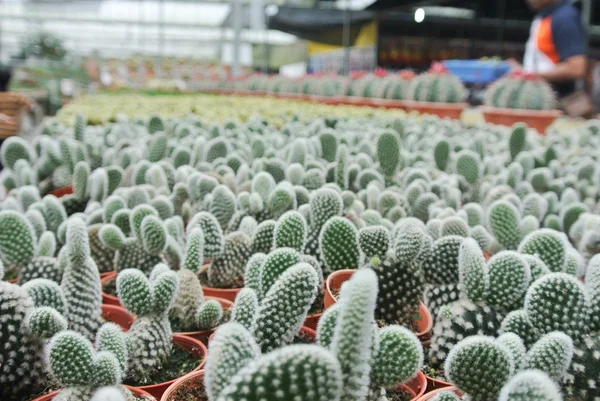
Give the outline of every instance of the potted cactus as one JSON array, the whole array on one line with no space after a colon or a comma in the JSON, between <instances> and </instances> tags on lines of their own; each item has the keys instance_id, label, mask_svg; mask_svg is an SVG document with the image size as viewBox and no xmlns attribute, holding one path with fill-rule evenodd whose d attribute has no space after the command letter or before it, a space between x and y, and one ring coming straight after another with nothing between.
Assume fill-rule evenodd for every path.
<instances>
[{"instance_id":1,"label":"potted cactus","mask_svg":"<svg viewBox=\"0 0 600 401\"><path fill-rule=\"evenodd\" d=\"M449 73L443 64L439 63L434 63L428 72L421 74L412 80L410 86L407 97L409 109L417 111L422 114L431 114L436 115L442 118L447 117L453 119L460 119L463 110L469 106L464 102L466 97L466 91L464 86L458 78Z\"/></svg>"},{"instance_id":2,"label":"potted cactus","mask_svg":"<svg viewBox=\"0 0 600 401\"><path fill-rule=\"evenodd\" d=\"M517 122L523 122L543 135L549 126L564 113L555 109L557 104L554 92L547 82L533 74L526 74L518 71L493 83L487 90L485 101L485 106L481 108L487 123L511 126Z\"/></svg>"}]
</instances>

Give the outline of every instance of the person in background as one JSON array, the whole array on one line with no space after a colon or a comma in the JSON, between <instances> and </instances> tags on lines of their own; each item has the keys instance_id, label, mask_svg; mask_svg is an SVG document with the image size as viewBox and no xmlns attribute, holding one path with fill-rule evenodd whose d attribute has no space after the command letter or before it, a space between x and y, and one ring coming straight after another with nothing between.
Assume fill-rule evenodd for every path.
<instances>
[{"instance_id":1,"label":"person in background","mask_svg":"<svg viewBox=\"0 0 600 401\"><path fill-rule=\"evenodd\" d=\"M18 135L20 127L20 115L23 110L28 110L33 107L33 103L28 99L15 93L8 91L11 77L12 76L10 68L0 67L0 148L3 141L11 136ZM0 161L0 171L3 167Z\"/></svg>"},{"instance_id":2,"label":"person in background","mask_svg":"<svg viewBox=\"0 0 600 401\"><path fill-rule=\"evenodd\" d=\"M559 98L564 98L576 91L576 82L586 76L587 66L585 34L579 10L573 6L571 0L526 0L529 6L537 13L531 27L529 39L526 46L523 68L526 73L534 73L546 80L552 85Z\"/></svg>"}]
</instances>

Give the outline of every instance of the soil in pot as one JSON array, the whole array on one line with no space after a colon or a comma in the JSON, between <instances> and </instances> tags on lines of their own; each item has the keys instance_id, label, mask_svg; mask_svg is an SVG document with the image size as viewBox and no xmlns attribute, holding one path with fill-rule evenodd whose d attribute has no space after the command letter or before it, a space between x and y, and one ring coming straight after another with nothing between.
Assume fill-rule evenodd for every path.
<instances>
[{"instance_id":1,"label":"soil in pot","mask_svg":"<svg viewBox=\"0 0 600 401\"><path fill-rule=\"evenodd\" d=\"M189 379L183 382L178 384L176 389L169 394L164 401L208 401L208 397L206 394L204 384L204 378L203 374Z\"/></svg>"},{"instance_id":2,"label":"soil in pot","mask_svg":"<svg viewBox=\"0 0 600 401\"><path fill-rule=\"evenodd\" d=\"M111 277L111 278L105 281L102 285L102 289L103 293L104 293L111 296L118 297L118 296L116 288L116 277Z\"/></svg>"},{"instance_id":3,"label":"soil in pot","mask_svg":"<svg viewBox=\"0 0 600 401\"><path fill-rule=\"evenodd\" d=\"M221 298L234 302L237 295L241 288L216 288L208 286L208 281L206 272L208 268L208 265L205 265L202 269L198 276L204 292L205 296ZM244 285L241 282L240 285Z\"/></svg>"},{"instance_id":4,"label":"soil in pot","mask_svg":"<svg viewBox=\"0 0 600 401\"><path fill-rule=\"evenodd\" d=\"M202 362L186 351L176 346L173 346L170 358L160 369L150 373L144 380L137 381L129 378L123 382L128 385L137 387L157 384L167 382L184 376L196 368Z\"/></svg>"},{"instance_id":5,"label":"soil in pot","mask_svg":"<svg viewBox=\"0 0 600 401\"><path fill-rule=\"evenodd\" d=\"M411 391L405 388L401 387L397 389L386 389L386 396L387 400L392 401L409 401L414 399L415 398L415 394Z\"/></svg>"}]
</instances>

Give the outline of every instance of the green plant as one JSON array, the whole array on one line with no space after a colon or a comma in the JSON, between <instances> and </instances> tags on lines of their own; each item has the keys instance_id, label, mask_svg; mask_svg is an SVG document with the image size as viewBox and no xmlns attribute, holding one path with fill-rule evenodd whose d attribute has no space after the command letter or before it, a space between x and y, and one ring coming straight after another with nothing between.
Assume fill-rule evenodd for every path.
<instances>
[{"instance_id":1,"label":"green plant","mask_svg":"<svg viewBox=\"0 0 600 401\"><path fill-rule=\"evenodd\" d=\"M375 257L384 260L390 247L391 240L389 231L384 227L376 225L376 226L365 227L360 229L358 233L358 240L360 249L366 260L370 260Z\"/></svg>"},{"instance_id":2,"label":"green plant","mask_svg":"<svg viewBox=\"0 0 600 401\"><path fill-rule=\"evenodd\" d=\"M545 335L533 345L527 354L525 361L525 369L530 369L539 370L549 375L550 379L560 382L565 376L571 364L574 350L573 340L568 336L561 332L552 332Z\"/></svg>"},{"instance_id":3,"label":"green plant","mask_svg":"<svg viewBox=\"0 0 600 401\"><path fill-rule=\"evenodd\" d=\"M465 339L458 343L450 352L446 360L445 367L446 376L451 383L467 394L475 401L485 401L497 398L503 386L514 373L514 363L508 349L491 338L483 336L474 336Z\"/></svg>"},{"instance_id":4,"label":"green plant","mask_svg":"<svg viewBox=\"0 0 600 401\"><path fill-rule=\"evenodd\" d=\"M274 244L274 248L281 248L285 247L292 248L300 252L302 252L304 248L308 228L305 218L299 213L295 211L289 211L282 215L277 222L273 236Z\"/></svg>"},{"instance_id":5,"label":"green plant","mask_svg":"<svg viewBox=\"0 0 600 401\"><path fill-rule=\"evenodd\" d=\"M490 86L486 95L485 104L492 107L516 109L543 110L549 110L554 108L556 100L552 89L548 83L542 79L536 78L531 78L525 75L512 75L512 76L500 79Z\"/></svg>"},{"instance_id":6,"label":"green plant","mask_svg":"<svg viewBox=\"0 0 600 401\"><path fill-rule=\"evenodd\" d=\"M355 226L348 220L344 218L335 216L331 218L323 225L319 241L320 252L324 262L329 271L345 269L356 269L360 266L361 258L359 243L358 232Z\"/></svg>"},{"instance_id":7,"label":"green plant","mask_svg":"<svg viewBox=\"0 0 600 401\"><path fill-rule=\"evenodd\" d=\"M377 142L377 157L379 161L380 168L387 180L392 180L396 172L400 165L400 139L398 134L393 131L386 131L379 135Z\"/></svg>"},{"instance_id":8,"label":"green plant","mask_svg":"<svg viewBox=\"0 0 600 401\"><path fill-rule=\"evenodd\" d=\"M448 103L459 103L464 101L465 95L465 89L459 79L454 76L447 73L433 72L428 72L418 76L411 81L411 85L409 89L408 98L415 101L437 102Z\"/></svg>"},{"instance_id":9,"label":"green plant","mask_svg":"<svg viewBox=\"0 0 600 401\"><path fill-rule=\"evenodd\" d=\"M300 263L285 270L273 284L263 298L252 326L252 332L263 352L268 352L285 345L290 344L305 320L307 314L317 295L319 282L318 276L313 267L306 263Z\"/></svg>"},{"instance_id":10,"label":"green plant","mask_svg":"<svg viewBox=\"0 0 600 401\"><path fill-rule=\"evenodd\" d=\"M298 251L292 248L278 248L268 254L259 269L258 280L258 293L259 299L263 299L282 274L291 267L301 262L301 256Z\"/></svg>"},{"instance_id":11,"label":"green plant","mask_svg":"<svg viewBox=\"0 0 600 401\"><path fill-rule=\"evenodd\" d=\"M137 316L128 333L130 347L128 377L132 377L139 381L143 381L147 378L156 370L161 369L163 365L170 356L172 347L171 339L172 335L171 327L168 318L168 313L177 293L179 286L179 281L176 273L171 271L165 265L157 265L152 271L149 278L139 270L133 269L127 269L120 272L117 278L117 292L123 306L131 313ZM148 331L155 334L151 337L147 336Z\"/></svg>"},{"instance_id":12,"label":"green plant","mask_svg":"<svg viewBox=\"0 0 600 401\"><path fill-rule=\"evenodd\" d=\"M241 290L236 297L234 304L231 310L231 314L230 321L238 323L245 327L246 329L250 330L254 321L257 316L259 305L258 295L254 289L246 287Z\"/></svg>"},{"instance_id":13,"label":"green plant","mask_svg":"<svg viewBox=\"0 0 600 401\"><path fill-rule=\"evenodd\" d=\"M552 272L559 272L564 271L567 249L566 242L556 231L549 229L541 229L533 232L524 238L519 247L519 252L526 254L537 255L546 265Z\"/></svg>"},{"instance_id":14,"label":"green plant","mask_svg":"<svg viewBox=\"0 0 600 401\"><path fill-rule=\"evenodd\" d=\"M237 288L242 286L244 269L251 255L253 245L252 240L247 234L240 232L234 232L225 236L223 250L219 257L214 259L207 270L207 277L209 286L219 288Z\"/></svg>"},{"instance_id":15,"label":"green plant","mask_svg":"<svg viewBox=\"0 0 600 401\"><path fill-rule=\"evenodd\" d=\"M519 224L521 219L521 216L517 208L512 204L507 201L502 200L498 200L491 205L488 212L488 225L491 232L497 240L501 244L508 249L516 249L521 241L521 233Z\"/></svg>"}]
</instances>

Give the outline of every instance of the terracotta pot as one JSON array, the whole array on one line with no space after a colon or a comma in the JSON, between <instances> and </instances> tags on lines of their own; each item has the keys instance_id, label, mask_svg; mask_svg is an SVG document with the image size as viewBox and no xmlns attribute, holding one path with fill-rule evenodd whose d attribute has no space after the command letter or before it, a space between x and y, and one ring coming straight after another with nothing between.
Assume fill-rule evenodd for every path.
<instances>
[{"instance_id":1,"label":"terracotta pot","mask_svg":"<svg viewBox=\"0 0 600 401\"><path fill-rule=\"evenodd\" d=\"M53 195L57 197L58 198L60 198L66 195L72 194L73 192L73 186L71 185L68 186L56 189L48 193L51 195Z\"/></svg>"},{"instance_id":2,"label":"terracotta pot","mask_svg":"<svg viewBox=\"0 0 600 401\"><path fill-rule=\"evenodd\" d=\"M198 340L202 342L203 344L208 345L209 339L214 332L214 331L217 328L209 330L202 331L186 332L176 333L177 335L181 335L193 338ZM218 301L225 310L229 309L233 306L233 302L225 299L214 297L209 296L205 296L205 299L210 300L214 300Z\"/></svg>"},{"instance_id":3,"label":"terracotta pot","mask_svg":"<svg viewBox=\"0 0 600 401\"><path fill-rule=\"evenodd\" d=\"M172 384L168 388L163 394L159 401L179 401L175 398L174 398L178 388L183 386L187 384L188 382L201 381L203 386L204 376L204 369L199 371L190 373L177 380Z\"/></svg>"},{"instance_id":4,"label":"terracotta pot","mask_svg":"<svg viewBox=\"0 0 600 401\"><path fill-rule=\"evenodd\" d=\"M318 313L316 314L308 315L305 320L303 325L308 328L315 330L316 330L319 321L322 315L322 313Z\"/></svg>"},{"instance_id":5,"label":"terracotta pot","mask_svg":"<svg viewBox=\"0 0 600 401\"><path fill-rule=\"evenodd\" d=\"M527 110L500 108L484 107L486 106L480 108L487 123L507 126L511 126L515 123L522 122L531 128L536 129L540 134L544 135L547 128L558 118L563 115L563 112L559 110L541 111L537 110Z\"/></svg>"},{"instance_id":6,"label":"terracotta pot","mask_svg":"<svg viewBox=\"0 0 600 401\"><path fill-rule=\"evenodd\" d=\"M337 302L333 294L333 290L339 290L344 282L350 279L350 277L354 274L355 270L340 270L330 274L326 281L326 287L324 300L325 310ZM433 325L433 320L430 312L423 302L421 302L418 311L420 320L416 321L418 331L416 334L424 345L429 344L429 333L431 332Z\"/></svg>"},{"instance_id":7,"label":"terracotta pot","mask_svg":"<svg viewBox=\"0 0 600 401\"><path fill-rule=\"evenodd\" d=\"M428 376L426 376L427 382L427 392L445 388L452 387L450 383L440 380L432 378Z\"/></svg>"},{"instance_id":8,"label":"terracotta pot","mask_svg":"<svg viewBox=\"0 0 600 401\"><path fill-rule=\"evenodd\" d=\"M436 115L441 118L448 118L458 120L460 120L463 110L468 107L468 103L448 103L426 102L408 101L410 102L406 102L408 107L411 111L416 111L422 114L429 114Z\"/></svg>"},{"instance_id":9,"label":"terracotta pot","mask_svg":"<svg viewBox=\"0 0 600 401\"><path fill-rule=\"evenodd\" d=\"M228 300L229 301L234 302L237 295L242 288L227 289L215 288L209 287L202 285L202 288L205 296L210 297ZM209 264L205 264L202 268L200 273L203 273L209 266Z\"/></svg>"},{"instance_id":10,"label":"terracotta pot","mask_svg":"<svg viewBox=\"0 0 600 401\"><path fill-rule=\"evenodd\" d=\"M176 346L186 351L200 361L200 364L192 372L200 371L204 365L207 353L207 347L198 340L189 337L173 334L172 343ZM167 382L145 386L139 386L138 388L149 393L157 399L160 399L169 386L179 379L174 379Z\"/></svg>"},{"instance_id":11,"label":"terracotta pot","mask_svg":"<svg viewBox=\"0 0 600 401\"><path fill-rule=\"evenodd\" d=\"M106 305L116 305L120 306L120 301L118 297L111 295L102 292L102 303ZM108 272L110 273L105 273L101 274L101 282L102 286L109 281L116 279L118 273L114 272Z\"/></svg>"},{"instance_id":12,"label":"terracotta pot","mask_svg":"<svg viewBox=\"0 0 600 401\"><path fill-rule=\"evenodd\" d=\"M305 326L302 326L299 331L299 336L306 339L311 341L312 342L316 342L317 335L315 330ZM208 341L210 343L214 337L214 333L212 333L209 338Z\"/></svg>"},{"instance_id":13,"label":"terracotta pot","mask_svg":"<svg viewBox=\"0 0 600 401\"><path fill-rule=\"evenodd\" d=\"M138 396L144 396L148 397L149 400L154 399L155 399L155 397L151 395L151 394L139 388L128 386L124 386L127 388L135 395ZM37 398L32 401L49 401L53 400L59 393L61 391L59 390L53 392Z\"/></svg>"},{"instance_id":14,"label":"terracotta pot","mask_svg":"<svg viewBox=\"0 0 600 401\"><path fill-rule=\"evenodd\" d=\"M444 391L451 391L460 396L461 396L461 394L456 388L452 387L445 387L447 388L443 388L429 392L416 400L419 401L425 401L430 400L435 396L441 392Z\"/></svg>"},{"instance_id":15,"label":"terracotta pot","mask_svg":"<svg viewBox=\"0 0 600 401\"><path fill-rule=\"evenodd\" d=\"M102 317L107 321L115 323L121 327L124 331L128 331L131 326L135 320L136 316L130 313L121 306L104 304L102 306Z\"/></svg>"},{"instance_id":16,"label":"terracotta pot","mask_svg":"<svg viewBox=\"0 0 600 401\"><path fill-rule=\"evenodd\" d=\"M416 400L423 396L427 389L427 378L422 372L418 372L417 376L407 383L398 387L397 390L404 390L411 394L412 398L411 400Z\"/></svg>"}]
</instances>

